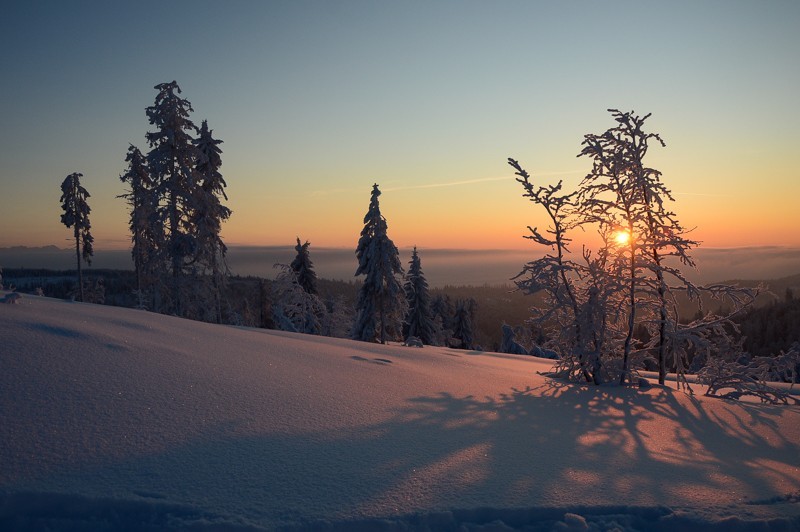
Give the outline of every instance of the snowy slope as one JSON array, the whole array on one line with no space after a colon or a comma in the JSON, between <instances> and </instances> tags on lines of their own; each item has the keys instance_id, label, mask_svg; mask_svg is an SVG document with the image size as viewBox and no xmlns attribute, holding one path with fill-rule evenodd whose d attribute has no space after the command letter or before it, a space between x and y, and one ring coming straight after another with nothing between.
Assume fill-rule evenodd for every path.
<instances>
[{"instance_id":1,"label":"snowy slope","mask_svg":"<svg viewBox=\"0 0 800 532\"><path fill-rule=\"evenodd\" d=\"M139 311L25 296L17 305L0 305L0 526L33 527L43 524L112 529L124 524L135 529L187 526L250 529L287 527L341 529L450 528L500 520L511 526L542 526L617 523L623 527L657 529L766 524L789 530L800 528L800 408L732 403L657 387L646 390L573 386L536 375L551 366L545 360L426 347L422 349L378 345L270 331L210 325Z\"/></svg>"}]
</instances>

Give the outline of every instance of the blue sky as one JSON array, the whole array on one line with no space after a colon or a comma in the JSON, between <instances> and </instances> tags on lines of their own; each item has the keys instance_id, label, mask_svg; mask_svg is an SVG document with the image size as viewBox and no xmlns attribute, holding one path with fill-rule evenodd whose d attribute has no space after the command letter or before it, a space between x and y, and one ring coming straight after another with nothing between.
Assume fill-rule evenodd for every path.
<instances>
[{"instance_id":1,"label":"blue sky","mask_svg":"<svg viewBox=\"0 0 800 532\"><path fill-rule=\"evenodd\" d=\"M584 134L610 128L609 107L654 114L647 124L665 138L668 148L652 151L650 164L663 171L667 183L677 194L676 209L685 225L698 227L698 237L710 246L800 245L796 199L800 193L800 174L792 158L799 140L800 2L781 2L183 2L18 2L3 8L0 173L6 207L0 211L0 245L66 245L68 231L59 223L58 186L67 174L80 170L92 197L94 231L98 247L124 247L128 241L125 204L114 196L125 192L119 179L129 141L146 151L144 135L149 129L144 109L153 102L155 84L176 79L194 106L197 125L204 118L223 142L223 169L234 214L222 233L229 244L291 244L296 234L320 246L354 246L374 181L382 184L382 209L397 245L473 248L524 247L525 226L544 223L540 213L525 201L504 160L512 155L543 181L563 180L575 187L589 165L576 157Z\"/></svg>"}]
</instances>

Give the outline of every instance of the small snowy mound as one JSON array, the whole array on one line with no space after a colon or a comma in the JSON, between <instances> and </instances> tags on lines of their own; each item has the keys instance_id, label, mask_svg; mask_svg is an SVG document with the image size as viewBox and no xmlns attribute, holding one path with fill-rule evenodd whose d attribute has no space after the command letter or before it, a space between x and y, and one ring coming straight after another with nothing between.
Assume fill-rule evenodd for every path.
<instances>
[{"instance_id":1,"label":"small snowy mound","mask_svg":"<svg viewBox=\"0 0 800 532\"><path fill-rule=\"evenodd\" d=\"M734 403L677 392L660 386L639 389L569 385L540 376L552 363L542 359L431 347L412 349L288 333L211 325L133 310L66 302L31 296L0 310L0 529L154 530L184 527L211 530L308 529L559 530L796 529L800 528L800 407Z\"/></svg>"}]
</instances>

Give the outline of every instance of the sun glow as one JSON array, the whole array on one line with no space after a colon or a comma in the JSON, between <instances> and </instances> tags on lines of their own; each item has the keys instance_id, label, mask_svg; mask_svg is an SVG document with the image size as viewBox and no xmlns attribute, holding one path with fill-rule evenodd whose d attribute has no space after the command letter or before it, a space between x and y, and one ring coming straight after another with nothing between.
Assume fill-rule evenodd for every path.
<instances>
[{"instance_id":1,"label":"sun glow","mask_svg":"<svg viewBox=\"0 0 800 532\"><path fill-rule=\"evenodd\" d=\"M614 233L614 241L619 245L627 245L630 241L630 232L623 230Z\"/></svg>"}]
</instances>

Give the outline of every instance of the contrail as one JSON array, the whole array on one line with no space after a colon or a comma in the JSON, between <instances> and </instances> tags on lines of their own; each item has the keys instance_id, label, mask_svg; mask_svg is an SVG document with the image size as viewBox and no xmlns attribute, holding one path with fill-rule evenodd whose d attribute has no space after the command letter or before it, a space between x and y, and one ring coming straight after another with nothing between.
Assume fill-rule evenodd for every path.
<instances>
[{"instance_id":1,"label":"contrail","mask_svg":"<svg viewBox=\"0 0 800 532\"><path fill-rule=\"evenodd\" d=\"M672 194L677 195L691 196L714 197L731 197L727 194L709 193L685 192L672 192Z\"/></svg>"},{"instance_id":2,"label":"contrail","mask_svg":"<svg viewBox=\"0 0 800 532\"><path fill-rule=\"evenodd\" d=\"M457 181L437 183L430 183L426 184L390 187L383 190L386 192L419 189L438 188L465 185L477 183L499 181L514 179L514 175L508 176L499 176ZM531 173L534 179L539 176L552 176L574 174L579 174L584 172L579 170L571 170L569 171L563 171L543 172Z\"/></svg>"}]
</instances>

